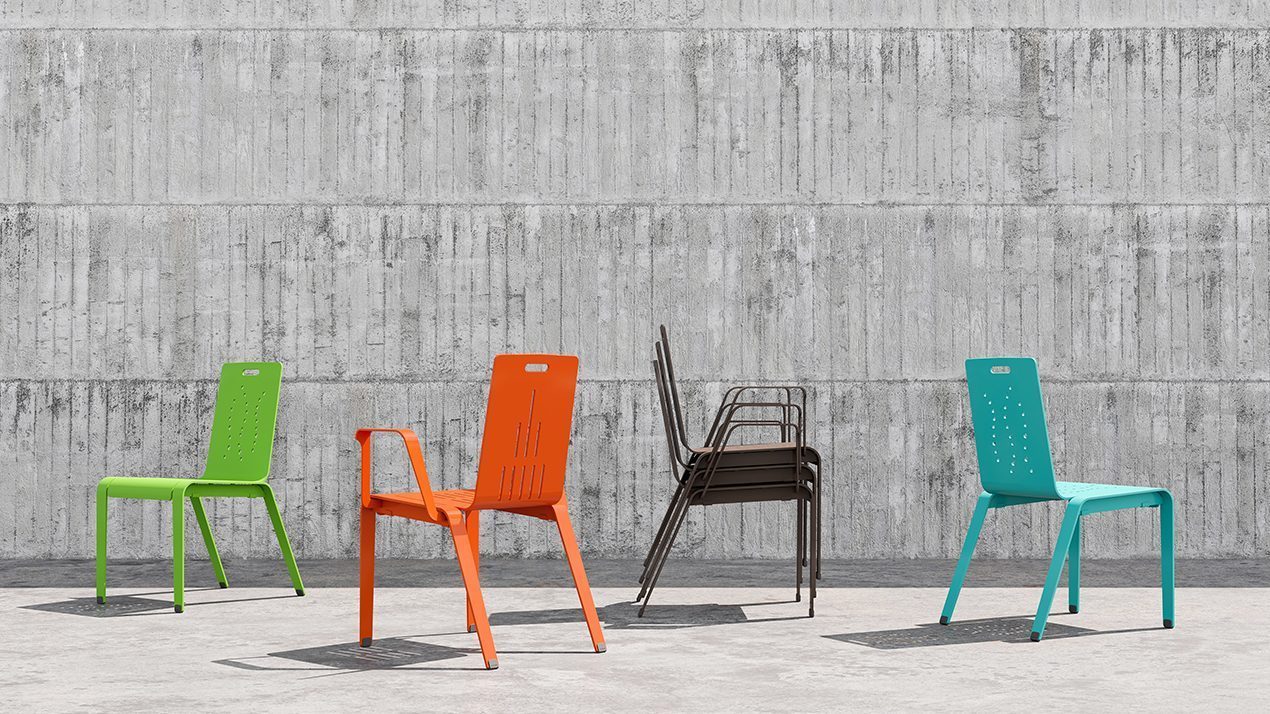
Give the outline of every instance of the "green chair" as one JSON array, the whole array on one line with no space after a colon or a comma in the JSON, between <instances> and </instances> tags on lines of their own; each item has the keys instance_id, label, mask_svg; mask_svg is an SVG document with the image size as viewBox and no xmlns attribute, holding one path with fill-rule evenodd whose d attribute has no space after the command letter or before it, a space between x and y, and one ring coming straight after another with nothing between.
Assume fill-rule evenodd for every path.
<instances>
[{"instance_id":1,"label":"green chair","mask_svg":"<svg viewBox=\"0 0 1270 714\"><path fill-rule=\"evenodd\" d=\"M1069 563L1069 612L1079 611L1080 517L1098 512L1132 508L1160 508L1160 525L1163 627L1174 627L1174 507L1172 495L1165 489L1055 481L1036 362L1030 358L989 358L966 360L966 371L981 483L984 491L978 500L939 622L947 626L951 618L981 529L989 509L1056 500L1067 501L1064 517L1032 628L1031 641L1041 640L1065 560Z\"/></svg>"},{"instance_id":2,"label":"green chair","mask_svg":"<svg viewBox=\"0 0 1270 714\"><path fill-rule=\"evenodd\" d=\"M220 587L227 588L228 584L208 523L201 499L205 497L234 497L263 498L297 596L304 596L303 585L272 490L266 482L269 473L279 398L282 364L274 362L225 364L221 372L206 464L201 479L107 477L100 482L97 490L96 589L97 603L105 604L106 574L107 504L109 498L131 498L172 501L173 574L175 611L181 613L184 607L184 499L189 497Z\"/></svg>"}]
</instances>

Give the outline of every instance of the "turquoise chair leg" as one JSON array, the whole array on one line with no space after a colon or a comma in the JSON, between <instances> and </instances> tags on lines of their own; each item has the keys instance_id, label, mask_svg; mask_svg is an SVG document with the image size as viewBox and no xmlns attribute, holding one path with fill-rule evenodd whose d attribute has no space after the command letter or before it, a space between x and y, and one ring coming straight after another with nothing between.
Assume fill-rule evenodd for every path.
<instances>
[{"instance_id":1,"label":"turquoise chair leg","mask_svg":"<svg viewBox=\"0 0 1270 714\"><path fill-rule=\"evenodd\" d=\"M218 582L221 588L228 588L227 580L219 554L213 538L203 505L200 497L190 497L191 503Z\"/></svg>"},{"instance_id":2,"label":"turquoise chair leg","mask_svg":"<svg viewBox=\"0 0 1270 714\"><path fill-rule=\"evenodd\" d=\"M174 607L176 613L183 613L184 600L184 491L177 489L172 495L172 527Z\"/></svg>"},{"instance_id":3,"label":"turquoise chair leg","mask_svg":"<svg viewBox=\"0 0 1270 714\"><path fill-rule=\"evenodd\" d=\"M1175 589L1174 564L1175 553L1174 530L1174 506L1171 494L1166 493L1160 506L1161 550L1162 597L1163 613L1163 626L1170 629L1175 626L1174 601Z\"/></svg>"},{"instance_id":4,"label":"turquoise chair leg","mask_svg":"<svg viewBox=\"0 0 1270 714\"><path fill-rule=\"evenodd\" d=\"M283 557L288 569L297 596L304 596L304 586L275 500L272 491L267 485L262 489L265 502Z\"/></svg>"},{"instance_id":5,"label":"turquoise chair leg","mask_svg":"<svg viewBox=\"0 0 1270 714\"><path fill-rule=\"evenodd\" d=\"M978 539L992 500L992 495L984 492L979 498L967 532L965 538L959 559L943 608L940 619L940 624L947 625L950 621L972 557Z\"/></svg>"},{"instance_id":6,"label":"turquoise chair leg","mask_svg":"<svg viewBox=\"0 0 1270 714\"><path fill-rule=\"evenodd\" d=\"M1073 501L1068 503L1047 576L1045 585L1031 632L1031 641L1040 641L1043 636L1050 609L1075 531L1078 526L1082 506L1081 502Z\"/></svg>"},{"instance_id":7,"label":"turquoise chair leg","mask_svg":"<svg viewBox=\"0 0 1270 714\"><path fill-rule=\"evenodd\" d=\"M1074 528L1072 538L1067 557L1068 568L1069 613L1079 613L1080 583L1081 524L1078 518Z\"/></svg>"}]
</instances>

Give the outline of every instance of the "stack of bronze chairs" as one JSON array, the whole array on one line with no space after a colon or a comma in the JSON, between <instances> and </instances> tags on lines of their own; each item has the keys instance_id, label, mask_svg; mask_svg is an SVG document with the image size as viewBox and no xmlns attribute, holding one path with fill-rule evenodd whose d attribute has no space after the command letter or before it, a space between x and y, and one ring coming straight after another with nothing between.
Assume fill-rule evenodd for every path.
<instances>
[{"instance_id":1,"label":"stack of bronze chairs","mask_svg":"<svg viewBox=\"0 0 1270 714\"><path fill-rule=\"evenodd\" d=\"M666 326L661 326L653 363L666 438L676 487L649 552L639 582L643 585L636 601L644 601L638 614L642 617L690 506L749 502L794 501L797 509L796 562L796 599L800 600L805 568L810 565L809 590L809 616L814 616L815 585L820 576L820 455L806 444L806 390L800 386L776 385L737 385L728 389L720 402L703 445L694 446L687 435ZM754 433L778 435L779 442L754 443Z\"/></svg>"}]
</instances>

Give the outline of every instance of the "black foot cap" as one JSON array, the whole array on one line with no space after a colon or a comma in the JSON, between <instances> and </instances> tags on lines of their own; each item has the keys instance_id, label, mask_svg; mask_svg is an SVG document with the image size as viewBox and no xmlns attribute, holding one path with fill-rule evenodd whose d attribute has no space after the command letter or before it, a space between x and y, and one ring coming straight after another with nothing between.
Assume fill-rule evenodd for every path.
<instances>
[{"instance_id":1,"label":"black foot cap","mask_svg":"<svg viewBox=\"0 0 1270 714\"><path fill-rule=\"evenodd\" d=\"M183 611L183 606L181 605L175 605L173 610L177 613L182 613Z\"/></svg>"},{"instance_id":2,"label":"black foot cap","mask_svg":"<svg viewBox=\"0 0 1270 714\"><path fill-rule=\"evenodd\" d=\"M105 603L105 598L99 595L96 599L97 604L102 605L106 604Z\"/></svg>"},{"instance_id":3,"label":"black foot cap","mask_svg":"<svg viewBox=\"0 0 1270 714\"><path fill-rule=\"evenodd\" d=\"M470 633L476 632L476 625L472 624L467 626L467 632Z\"/></svg>"},{"instance_id":4,"label":"black foot cap","mask_svg":"<svg viewBox=\"0 0 1270 714\"><path fill-rule=\"evenodd\" d=\"M1173 621L1169 619L1164 619L1163 624L1164 628L1169 629L1173 629L1174 625Z\"/></svg>"},{"instance_id":5,"label":"black foot cap","mask_svg":"<svg viewBox=\"0 0 1270 714\"><path fill-rule=\"evenodd\" d=\"M1030 638L1032 642L1039 642L1041 639L1041 634L1037 632L1031 632Z\"/></svg>"},{"instance_id":6,"label":"black foot cap","mask_svg":"<svg viewBox=\"0 0 1270 714\"><path fill-rule=\"evenodd\" d=\"M939 624L944 625L948 625L950 620L949 621L949 617L945 616L941 616L939 622Z\"/></svg>"},{"instance_id":7,"label":"black foot cap","mask_svg":"<svg viewBox=\"0 0 1270 714\"><path fill-rule=\"evenodd\" d=\"M366 638L362 638L360 642L360 647L365 648L370 647L372 642L372 638L368 637Z\"/></svg>"},{"instance_id":8,"label":"black foot cap","mask_svg":"<svg viewBox=\"0 0 1270 714\"><path fill-rule=\"evenodd\" d=\"M1077 606L1073 605L1069 605L1069 613L1074 614L1075 614L1079 612L1079 608Z\"/></svg>"},{"instance_id":9,"label":"black foot cap","mask_svg":"<svg viewBox=\"0 0 1270 714\"><path fill-rule=\"evenodd\" d=\"M226 589L229 587L227 583L223 582L220 582L218 586L222 589Z\"/></svg>"},{"instance_id":10,"label":"black foot cap","mask_svg":"<svg viewBox=\"0 0 1270 714\"><path fill-rule=\"evenodd\" d=\"M305 593L303 589L297 588L295 591L297 596L304 597Z\"/></svg>"},{"instance_id":11,"label":"black foot cap","mask_svg":"<svg viewBox=\"0 0 1270 714\"><path fill-rule=\"evenodd\" d=\"M795 603L796 602L800 602L801 600L801 595L800 593L796 593Z\"/></svg>"}]
</instances>

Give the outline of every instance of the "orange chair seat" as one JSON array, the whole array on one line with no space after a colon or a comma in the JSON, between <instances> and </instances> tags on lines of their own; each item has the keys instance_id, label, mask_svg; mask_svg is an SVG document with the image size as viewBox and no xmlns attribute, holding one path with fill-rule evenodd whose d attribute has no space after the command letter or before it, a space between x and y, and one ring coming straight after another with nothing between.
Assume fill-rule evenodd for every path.
<instances>
[{"instance_id":1,"label":"orange chair seat","mask_svg":"<svg viewBox=\"0 0 1270 714\"><path fill-rule=\"evenodd\" d=\"M469 510L475 499L475 489L438 490L433 492L434 502L438 508ZM409 492L387 493L376 493L371 495L372 500L378 500L412 506L424 507L424 501L422 495L418 490Z\"/></svg>"}]
</instances>

